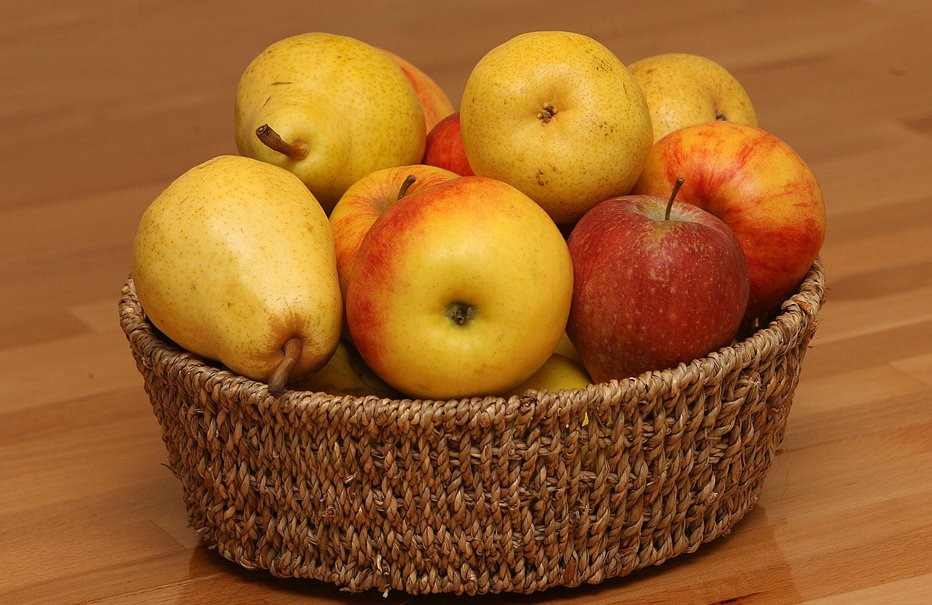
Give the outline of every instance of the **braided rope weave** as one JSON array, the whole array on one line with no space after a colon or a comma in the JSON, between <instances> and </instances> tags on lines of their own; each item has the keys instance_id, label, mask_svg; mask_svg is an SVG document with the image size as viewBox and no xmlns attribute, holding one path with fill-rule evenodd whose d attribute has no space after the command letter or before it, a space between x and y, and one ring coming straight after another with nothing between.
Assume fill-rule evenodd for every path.
<instances>
[{"instance_id":1,"label":"braided rope weave","mask_svg":"<svg viewBox=\"0 0 932 605\"><path fill-rule=\"evenodd\" d=\"M391 400L289 390L279 398L270 396L266 386L209 364L180 349L153 330L136 298L132 278L124 284L120 305L121 323L162 431L170 467L182 484L189 521L207 545L246 568L262 568L277 576L319 579L351 591L396 589L412 593L460 593L533 592L554 586L601 582L694 550L727 533L754 505L782 439L800 369L824 296L822 263L817 259L797 293L784 303L775 319L740 342L677 368L575 390L447 401Z\"/></svg>"}]
</instances>

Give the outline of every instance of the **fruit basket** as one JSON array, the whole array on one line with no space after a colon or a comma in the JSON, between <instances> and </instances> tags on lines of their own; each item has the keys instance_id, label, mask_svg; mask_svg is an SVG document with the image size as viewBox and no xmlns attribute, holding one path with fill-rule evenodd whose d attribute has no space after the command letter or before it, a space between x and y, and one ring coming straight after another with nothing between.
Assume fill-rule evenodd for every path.
<instances>
[{"instance_id":1,"label":"fruit basket","mask_svg":"<svg viewBox=\"0 0 932 605\"><path fill-rule=\"evenodd\" d=\"M555 586L596 583L688 553L726 534L753 507L781 442L807 346L814 333L824 294L822 264L817 258L800 287L769 320L738 343L676 368L577 390L445 401L389 400L288 390L282 397L270 397L266 385L236 375L185 352L159 334L146 319L129 278L122 290L119 317L162 431L171 469L182 483L189 522L207 545L244 567L264 569L276 576L318 579L351 591L394 589L411 593L463 593L532 592Z\"/></svg>"}]
</instances>

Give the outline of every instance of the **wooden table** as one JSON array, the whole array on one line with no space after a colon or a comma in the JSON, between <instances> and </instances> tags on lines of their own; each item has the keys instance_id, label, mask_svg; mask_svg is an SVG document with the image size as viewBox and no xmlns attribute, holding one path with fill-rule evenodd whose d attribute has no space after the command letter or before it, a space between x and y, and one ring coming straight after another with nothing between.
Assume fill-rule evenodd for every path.
<instances>
[{"instance_id":1,"label":"wooden table","mask_svg":"<svg viewBox=\"0 0 932 605\"><path fill-rule=\"evenodd\" d=\"M932 594L932 41L932 4L924 0L873 1L631 2L367 2L348 0L332 3L100 2L6 2L0 12L0 184L0 369L0 601L7 603L380 603L455 602L456 598L413 598L401 593L350 595L318 582L280 580L238 568L202 545L186 522L179 483L167 468L160 432L117 320L116 306L137 221L146 205L178 174L211 156L233 152L232 93L242 69L267 43L296 32L318 30L349 34L407 57L432 74L457 102L471 67L486 50L524 30L565 28L597 37L627 62L656 53L682 49L712 57L731 69L751 93L763 124L806 157L821 182L827 202L830 230L823 250L829 296L806 362L782 448L757 505L730 536L667 564L595 586L552 590L536 595L470 599L485 603L920 603Z\"/></svg>"}]
</instances>

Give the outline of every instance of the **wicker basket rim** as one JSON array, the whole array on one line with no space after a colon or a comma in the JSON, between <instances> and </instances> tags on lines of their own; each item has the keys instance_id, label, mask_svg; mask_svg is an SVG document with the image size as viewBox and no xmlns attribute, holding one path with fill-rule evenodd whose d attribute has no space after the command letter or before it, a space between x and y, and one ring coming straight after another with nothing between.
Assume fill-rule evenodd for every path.
<instances>
[{"instance_id":1,"label":"wicker basket rim","mask_svg":"<svg viewBox=\"0 0 932 605\"><path fill-rule=\"evenodd\" d=\"M593 399L618 399L623 392L636 391L642 400L680 390L711 374L726 372L737 365L739 359L755 358L768 349L787 346L790 342L812 335L824 296L824 279L822 261L817 257L795 293L781 304L781 312L766 325L759 328L742 340L676 367L646 372L640 375L588 385L582 388L552 392L533 390L507 397L492 395L443 400L419 399L387 399L376 396L336 395L323 392L288 390L278 398L270 394L266 384L214 365L183 349L154 330L136 297L133 279L129 276L123 286L119 307L121 326L127 338L142 350L158 353L158 363L174 372L194 374L199 384L209 392L220 387L229 403L261 405L274 399L278 411L296 411L298 407L326 405L335 414L334 406L355 410L361 407L394 405L400 414L410 415L412 409L420 417L441 417L454 410L461 419L464 409L470 411L466 415L485 424L482 419L501 415L507 408L523 410L521 415L546 416L552 413L567 414L581 413Z\"/></svg>"}]
</instances>

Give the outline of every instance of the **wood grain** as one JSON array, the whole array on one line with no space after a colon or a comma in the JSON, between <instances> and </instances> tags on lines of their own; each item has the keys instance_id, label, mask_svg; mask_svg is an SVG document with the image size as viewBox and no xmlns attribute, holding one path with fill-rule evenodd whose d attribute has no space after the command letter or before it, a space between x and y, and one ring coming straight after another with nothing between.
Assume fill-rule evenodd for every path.
<instances>
[{"instance_id":1,"label":"wood grain","mask_svg":"<svg viewBox=\"0 0 932 605\"><path fill-rule=\"evenodd\" d=\"M277 579L238 568L204 547L187 525L178 482L168 469L160 433L118 324L116 306L136 223L147 204L178 174L213 155L232 152L232 92L244 65L271 41L299 31L321 30L352 35L400 54L429 72L457 103L472 65L491 47L524 30L565 29L593 35L627 62L671 49L704 54L724 64L746 85L764 126L789 142L809 161L826 194L830 230L823 250L829 297L805 364L783 446L757 506L728 537L660 566L595 586L469 599L489 603L925 603L932 592L932 151L932 5L924 0L859 1L667 2L426 2L252 3L102 0L80 3L46 0L0 7L0 183L0 368L0 603L453 603L455 597L415 598L399 593L348 595L318 582Z\"/></svg>"}]
</instances>

